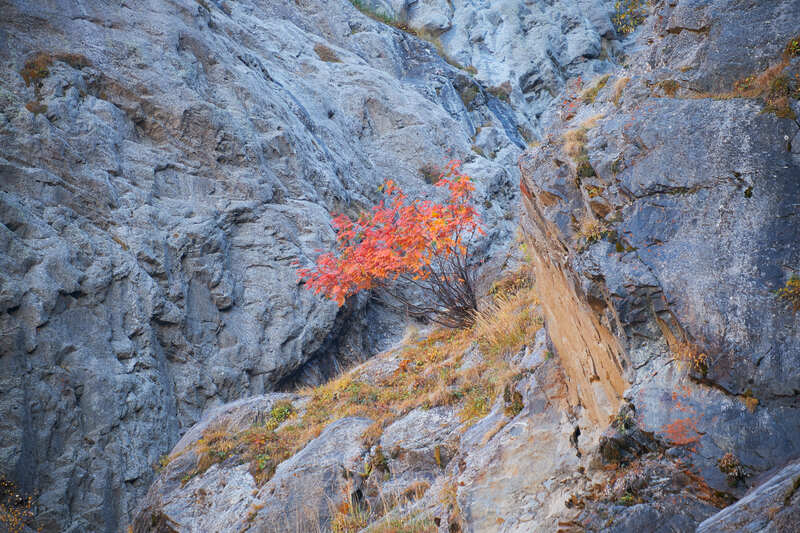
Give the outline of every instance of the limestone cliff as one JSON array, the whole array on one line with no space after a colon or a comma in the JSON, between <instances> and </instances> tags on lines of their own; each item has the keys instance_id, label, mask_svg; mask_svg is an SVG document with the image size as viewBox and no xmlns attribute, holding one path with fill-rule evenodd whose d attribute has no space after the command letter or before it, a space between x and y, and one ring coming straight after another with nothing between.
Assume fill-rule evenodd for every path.
<instances>
[{"instance_id":1,"label":"limestone cliff","mask_svg":"<svg viewBox=\"0 0 800 533\"><path fill-rule=\"evenodd\" d=\"M532 121L509 105L508 96L476 77L468 56L446 62L432 43L371 18L345 0L305 1L34 2L0 2L0 426L0 473L26 493L38 493L39 520L44 530L115 531L124 528L153 478L153 466L209 408L245 397L323 380L384 348L402 329L401 318L362 297L341 310L297 286L294 261L306 262L332 241L331 213L355 213L379 199L378 184L391 176L413 195L431 194L436 166L458 157L476 181L482 214L490 231L482 252L502 266L515 225L519 173L514 163L532 134ZM609 21L601 2L592 5L604 27L582 22L580 37L595 54ZM490 20L515 23L505 40L524 30L509 13L481 9ZM530 47L550 46L556 31L531 40ZM578 55L556 60L591 65L596 60Z\"/></svg>"},{"instance_id":2,"label":"limestone cliff","mask_svg":"<svg viewBox=\"0 0 800 533\"><path fill-rule=\"evenodd\" d=\"M45 531L360 531L693 531L786 530L795 528L800 424L800 315L787 288L800 272L800 1L662 0L648 2L588 0L363 0L171 0L167 2L0 2L0 429L0 476L38 497L36 524ZM340 310L297 286L294 261L307 262L332 242L331 214L359 212L379 198L378 185L390 176L413 195L432 195L435 167L454 157L474 180L488 234L478 252L490 264L484 273L513 286L497 332L420 332L398 345L407 321L372 299L356 297ZM525 258L520 284L508 276L509 257ZM303 383L324 386L291 393Z\"/></svg>"}]
</instances>

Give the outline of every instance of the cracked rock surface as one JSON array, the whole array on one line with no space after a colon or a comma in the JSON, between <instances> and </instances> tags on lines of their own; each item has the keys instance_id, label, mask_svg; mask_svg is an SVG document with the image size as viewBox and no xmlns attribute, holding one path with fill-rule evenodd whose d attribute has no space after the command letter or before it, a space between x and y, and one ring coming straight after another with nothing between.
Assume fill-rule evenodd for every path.
<instances>
[{"instance_id":1,"label":"cracked rock surface","mask_svg":"<svg viewBox=\"0 0 800 533\"><path fill-rule=\"evenodd\" d=\"M152 467L206 411L225 402L305 383L317 383L382 349L402 330L402 318L359 297L340 310L298 286L294 260L306 265L335 239L330 223L332 213L355 214L379 200L378 185L392 177L413 196L436 194L422 172L457 157L474 180L488 234L481 253L502 263L514 226L518 173L514 163L523 145L512 110L466 73L445 63L430 44L365 16L346 1L175 1L150 3L94 1L79 3L3 1L0 25L0 363L0 471L26 492L38 491L43 528L68 531L117 531L125 527L153 477ZM479 125L486 129L475 152L472 147Z\"/></svg>"},{"instance_id":2,"label":"cracked rock surface","mask_svg":"<svg viewBox=\"0 0 800 533\"><path fill-rule=\"evenodd\" d=\"M740 498L759 475L800 456L796 434L800 426L799 315L777 294L800 266L800 160L789 142L798 132L800 61L787 47L796 36L800 2L753 3L677 1L657 3L635 40L641 47L626 60L627 67L613 71L592 101L582 97L574 86L564 99L577 95L577 106L556 109L542 145L526 152L520 163L526 210L524 224L536 250L537 279L558 280L558 290L540 296L556 348L565 358L574 396L606 425L624 396L635 405L638 425L671 445L669 453L688 464L715 489ZM557 334L577 318L593 325L597 334L577 343L575 337ZM736 458L744 472L733 480L718 464L727 453ZM620 388L598 387L610 378L623 377ZM756 29L766 23L774 30L765 35ZM583 91L598 81L588 80Z\"/></svg>"}]
</instances>

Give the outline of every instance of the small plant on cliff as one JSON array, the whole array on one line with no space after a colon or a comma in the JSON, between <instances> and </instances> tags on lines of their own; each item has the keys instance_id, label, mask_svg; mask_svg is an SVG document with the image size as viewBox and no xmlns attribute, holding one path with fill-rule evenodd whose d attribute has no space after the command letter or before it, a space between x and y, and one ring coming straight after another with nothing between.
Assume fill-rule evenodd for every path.
<instances>
[{"instance_id":1,"label":"small plant on cliff","mask_svg":"<svg viewBox=\"0 0 800 533\"><path fill-rule=\"evenodd\" d=\"M784 301L787 305L792 307L793 312L800 311L800 277L795 274L790 277L785 286L777 291L777 295L778 299Z\"/></svg>"},{"instance_id":2,"label":"small plant on cliff","mask_svg":"<svg viewBox=\"0 0 800 533\"><path fill-rule=\"evenodd\" d=\"M625 34L632 33L639 25L643 23L647 15L647 0L617 0L615 4L615 13L612 20L618 32Z\"/></svg>"},{"instance_id":3,"label":"small plant on cliff","mask_svg":"<svg viewBox=\"0 0 800 533\"><path fill-rule=\"evenodd\" d=\"M592 243L604 239L611 231L603 221L591 215L585 215L578 223L577 237L579 241L582 241L581 251L583 249Z\"/></svg>"},{"instance_id":4,"label":"small plant on cliff","mask_svg":"<svg viewBox=\"0 0 800 533\"><path fill-rule=\"evenodd\" d=\"M748 475L740 461L733 453L728 452L721 458L717 462L719 470L727 476L727 481L730 486L734 486L745 479Z\"/></svg>"},{"instance_id":5,"label":"small plant on cliff","mask_svg":"<svg viewBox=\"0 0 800 533\"><path fill-rule=\"evenodd\" d=\"M410 316L453 328L472 325L477 307L477 298L474 287L476 265L470 261L469 246L474 236L482 233L477 212L471 202L471 194L474 188L469 177L459 172L460 162L451 161L435 186L448 189L449 199L443 203L421 200L411 200L389 179L382 188L388 199L354 221L342 214L332 221L338 233L335 253L325 253L319 256L314 267L299 269L298 273L308 288L343 305L347 298L363 290L377 289L389 304L406 311ZM427 303L419 303L406 297L397 284L399 280L424 291Z\"/></svg>"},{"instance_id":6,"label":"small plant on cliff","mask_svg":"<svg viewBox=\"0 0 800 533\"><path fill-rule=\"evenodd\" d=\"M19 488L12 482L3 477L0 477L0 531L11 533L21 533L24 531L32 531L35 526L34 523L35 518L34 514L35 504L33 497L21 494Z\"/></svg>"},{"instance_id":7,"label":"small plant on cliff","mask_svg":"<svg viewBox=\"0 0 800 533\"><path fill-rule=\"evenodd\" d=\"M785 49L784 55L789 58L800 56L800 36L790 40Z\"/></svg>"}]
</instances>

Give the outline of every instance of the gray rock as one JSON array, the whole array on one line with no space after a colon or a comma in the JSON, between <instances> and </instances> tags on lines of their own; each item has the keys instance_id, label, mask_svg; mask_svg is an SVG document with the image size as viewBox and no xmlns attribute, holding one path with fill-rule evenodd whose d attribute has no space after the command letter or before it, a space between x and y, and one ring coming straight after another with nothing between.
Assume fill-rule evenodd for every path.
<instances>
[{"instance_id":1,"label":"gray rock","mask_svg":"<svg viewBox=\"0 0 800 533\"><path fill-rule=\"evenodd\" d=\"M443 406L425 410L417 409L385 428L379 442L382 452L387 457L391 482L383 484L383 492L398 492L416 482L424 481L430 483L438 476L455 454L461 435L457 430L461 425L457 412L452 408Z\"/></svg>"},{"instance_id":2,"label":"gray rock","mask_svg":"<svg viewBox=\"0 0 800 533\"><path fill-rule=\"evenodd\" d=\"M518 173L512 164L520 145L511 110L503 103L465 105L458 94L468 77L442 60L430 44L361 15L349 2L226 2L182 0L153 7L96 0L78 5L5 2L0 30L0 272L0 472L17 481L24 492L38 491L44 530L122 531L153 478L152 467L206 411L229 401L322 380L388 346L402 330L404 319L362 296L341 309L298 286L294 260L306 265L333 242L332 213L357 213L380 199L377 185L391 176L412 195L434 195L419 169L455 158L463 159L476 181L478 203L502 205L515 199ZM480 250L490 255L505 255L514 224L498 206L484 214L489 238ZM499 128L496 160L479 157L470 150L476 124Z\"/></svg>"},{"instance_id":3,"label":"gray rock","mask_svg":"<svg viewBox=\"0 0 800 533\"><path fill-rule=\"evenodd\" d=\"M697 529L698 533L718 533L746 531L751 532L787 532L795 531L800 521L800 463L794 462L767 479L736 503L702 522Z\"/></svg>"},{"instance_id":4,"label":"gray rock","mask_svg":"<svg viewBox=\"0 0 800 533\"><path fill-rule=\"evenodd\" d=\"M590 0L578 2L559 1L542 3L534 3L518 0L505 0L488 2L473 0L371 0L364 3L366 9L412 28L438 44L451 62L476 69L475 78L488 87L497 88L508 83L510 101L521 116L516 120L532 134L540 133L537 119L549 108L570 77L581 76L588 80L610 68L622 51L611 18L614 1Z\"/></svg>"},{"instance_id":5,"label":"gray rock","mask_svg":"<svg viewBox=\"0 0 800 533\"><path fill-rule=\"evenodd\" d=\"M800 162L786 147L799 130L797 121L769 111L764 98L733 98L734 82L777 65L775 73L793 80L798 68L783 58L783 51L798 29L792 23L800 9L798 1L742 5L682 1L658 3L637 37L627 69L616 71L593 104L582 104L573 117L553 115L548 140L521 157L526 213L524 225L533 243L537 278L557 287L557 298L545 283L540 296L552 339L573 385L573 404L590 409L605 425L625 397L635 405L638 426L672 448L669 453L692 466L713 489L741 497L758 473L769 471L800 454L795 436L799 427L797 358L800 348L796 315L775 295L800 263L796 219ZM585 153L589 167L564 147L564 133L586 127ZM720 468L717 461L730 452L752 476L731 480ZM587 336L565 334L564 324L578 323ZM760 36L758 28L768 20L775 33ZM609 399L607 383L620 383ZM650 510L642 509L642 520L651 520Z\"/></svg>"},{"instance_id":6,"label":"gray rock","mask_svg":"<svg viewBox=\"0 0 800 533\"><path fill-rule=\"evenodd\" d=\"M270 394L232 403L217 409L186 433L170 454L169 462L150 490L132 525L136 533L152 531L155 525L164 525L164 531L187 532L218 531L240 531L244 528L271 533L298 529L304 531L326 526L332 510L344 496L342 491L349 487L347 473L357 471L364 453L360 436L373 421L362 418L344 418L330 425L315 439L308 443L302 451L279 465L271 479L263 486L257 486L248 464L240 462L236 454L196 475L197 458L195 447L207 429L222 431L232 436L264 421L276 402L291 399L290 395Z\"/></svg>"}]
</instances>

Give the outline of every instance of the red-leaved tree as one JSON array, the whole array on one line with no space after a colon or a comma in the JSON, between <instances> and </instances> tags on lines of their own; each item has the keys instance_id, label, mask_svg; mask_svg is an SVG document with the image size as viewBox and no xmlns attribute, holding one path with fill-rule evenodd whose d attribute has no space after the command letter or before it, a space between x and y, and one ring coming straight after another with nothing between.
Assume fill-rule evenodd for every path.
<instances>
[{"instance_id":1,"label":"red-leaved tree","mask_svg":"<svg viewBox=\"0 0 800 533\"><path fill-rule=\"evenodd\" d=\"M460 327L472 324L477 307L475 288L475 264L470 262L469 245L476 234L483 234L478 213L470 201L474 187L469 177L460 173L460 161L450 161L436 185L448 189L449 197L444 203L409 198L390 180L383 185L383 192L389 197L354 221L342 214L332 221L337 231L336 250L319 256L314 267L299 269L298 274L309 289L322 294L342 305L348 297L364 290L376 289L384 295L388 304L402 309L415 318L433 321L447 327ZM422 289L423 303L407 296L400 282Z\"/></svg>"}]
</instances>

